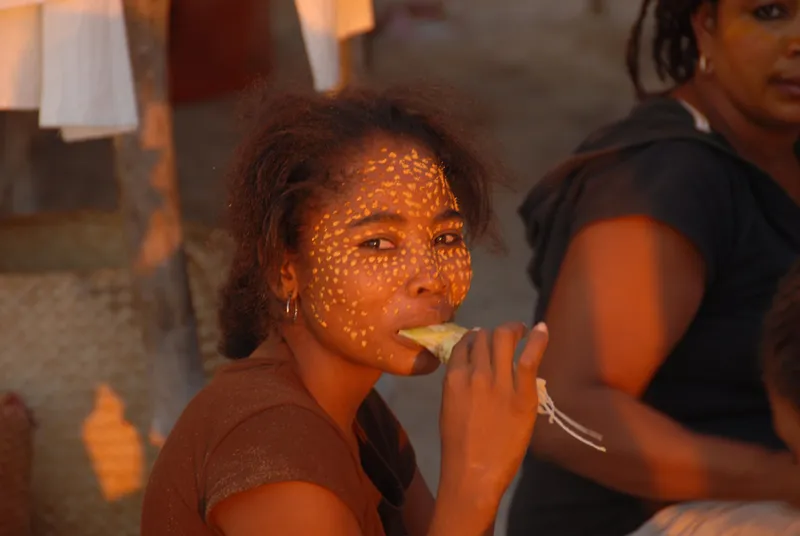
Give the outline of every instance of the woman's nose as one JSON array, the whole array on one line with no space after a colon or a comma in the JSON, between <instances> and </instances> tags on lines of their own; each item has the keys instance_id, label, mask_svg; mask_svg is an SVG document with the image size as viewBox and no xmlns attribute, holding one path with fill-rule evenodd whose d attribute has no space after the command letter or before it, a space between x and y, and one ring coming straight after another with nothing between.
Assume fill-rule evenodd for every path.
<instances>
[{"instance_id":1,"label":"woman's nose","mask_svg":"<svg viewBox=\"0 0 800 536\"><path fill-rule=\"evenodd\" d=\"M443 293L446 288L446 284L440 270L437 262L433 254L428 254L417 258L416 266L417 270L408 281L408 291L411 296L416 296L428 293L433 294Z\"/></svg>"},{"instance_id":2,"label":"woman's nose","mask_svg":"<svg viewBox=\"0 0 800 536\"><path fill-rule=\"evenodd\" d=\"M786 36L785 41L786 48L786 52L789 57L795 57L800 55L800 18L794 23L794 28L791 34Z\"/></svg>"}]
</instances>

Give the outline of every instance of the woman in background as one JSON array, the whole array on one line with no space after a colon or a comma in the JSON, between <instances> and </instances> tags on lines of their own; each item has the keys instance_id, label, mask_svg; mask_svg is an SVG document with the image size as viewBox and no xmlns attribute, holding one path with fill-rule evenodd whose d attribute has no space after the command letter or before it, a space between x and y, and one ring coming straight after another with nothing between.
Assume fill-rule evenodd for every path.
<instances>
[{"instance_id":1,"label":"woman in background","mask_svg":"<svg viewBox=\"0 0 800 536\"><path fill-rule=\"evenodd\" d=\"M529 271L540 296L535 318L547 321L552 338L541 371L560 407L588 427L603 432L606 455L578 447L545 427L537 427L510 512L510 536L623 536L636 530L665 505L707 499L762 502L744 534L777 535L800 514L782 508L777 515L772 500L800 506L800 472L774 430L758 363L760 329L779 279L800 254L800 166L797 141L800 134L800 3L796 1L730 0L645 0L629 41L628 68L641 102L629 116L592 134L569 159L543 179L530 193L521 210L535 255ZM641 86L638 64L642 29L650 4L656 4L652 55L658 75L674 84L665 94L648 95ZM690 534L678 528L682 522L699 535L710 534L686 515L662 534Z\"/></svg>"}]
</instances>

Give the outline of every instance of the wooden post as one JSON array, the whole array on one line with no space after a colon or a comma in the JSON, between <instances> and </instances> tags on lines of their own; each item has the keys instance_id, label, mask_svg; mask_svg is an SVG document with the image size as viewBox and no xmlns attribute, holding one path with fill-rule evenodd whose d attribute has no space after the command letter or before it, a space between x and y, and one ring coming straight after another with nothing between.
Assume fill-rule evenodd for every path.
<instances>
[{"instance_id":1,"label":"wooden post","mask_svg":"<svg viewBox=\"0 0 800 536\"><path fill-rule=\"evenodd\" d=\"M124 0L128 40L136 89L140 125L137 132L115 137L114 142L117 179L121 189L121 202L132 269L132 279L147 357L151 361L153 409L151 439L158 444L168 433L190 399L204 383L204 377L186 267L173 141L172 116L168 95L167 51L169 0Z\"/></svg>"}]
</instances>

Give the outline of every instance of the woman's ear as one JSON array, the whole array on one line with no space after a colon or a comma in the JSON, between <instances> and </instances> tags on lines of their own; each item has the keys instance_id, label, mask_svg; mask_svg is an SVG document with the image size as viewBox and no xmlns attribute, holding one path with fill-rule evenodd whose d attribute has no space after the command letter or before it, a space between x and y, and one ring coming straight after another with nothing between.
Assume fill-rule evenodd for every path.
<instances>
[{"instance_id":1,"label":"woman's ear","mask_svg":"<svg viewBox=\"0 0 800 536\"><path fill-rule=\"evenodd\" d=\"M281 301L285 301L290 297L296 297L299 291L299 286L297 276L296 257L293 253L284 252L282 256L281 263L277 266L269 261L267 254L264 249L264 244L259 244L257 252L260 267L264 274L266 286L277 299Z\"/></svg>"},{"instance_id":2,"label":"woman's ear","mask_svg":"<svg viewBox=\"0 0 800 536\"><path fill-rule=\"evenodd\" d=\"M270 285L274 295L284 301L290 298L295 299L299 292L299 284L296 257L290 254L285 254L281 263L277 277L271 278Z\"/></svg>"},{"instance_id":3,"label":"woman's ear","mask_svg":"<svg viewBox=\"0 0 800 536\"><path fill-rule=\"evenodd\" d=\"M716 7L709 2L702 2L700 6L692 16L691 21L698 49L698 55L707 57L709 60L713 54L712 43L716 26Z\"/></svg>"}]
</instances>

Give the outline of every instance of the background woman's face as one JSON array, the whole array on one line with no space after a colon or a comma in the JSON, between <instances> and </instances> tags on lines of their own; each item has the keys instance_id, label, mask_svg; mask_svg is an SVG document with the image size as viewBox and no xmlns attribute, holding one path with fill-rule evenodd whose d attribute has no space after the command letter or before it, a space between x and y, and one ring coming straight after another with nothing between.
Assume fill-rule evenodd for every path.
<instances>
[{"instance_id":1,"label":"background woman's face","mask_svg":"<svg viewBox=\"0 0 800 536\"><path fill-rule=\"evenodd\" d=\"M396 333L400 329L440 323L450 320L468 292L472 275L469 251L464 242L464 223L458 211L458 204L437 163L422 149L408 142L388 140L369 146L348 163L351 170L342 176L343 188L313 212L302 235L301 259L297 267L301 287L300 305L309 328L323 344L350 359L398 374L420 373L434 370L439 363L431 355L408 343Z\"/></svg>"},{"instance_id":2,"label":"background woman's face","mask_svg":"<svg viewBox=\"0 0 800 536\"><path fill-rule=\"evenodd\" d=\"M762 119L793 125L800 124L800 0L720 0L716 20L712 31L699 30L700 49L712 62L715 76L734 102L746 111L758 115Z\"/></svg>"}]
</instances>

